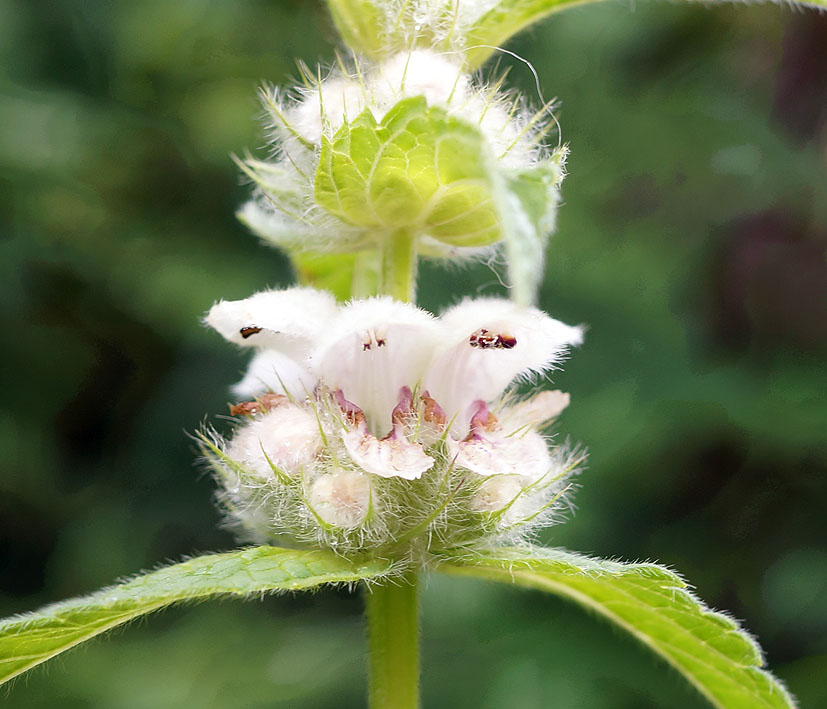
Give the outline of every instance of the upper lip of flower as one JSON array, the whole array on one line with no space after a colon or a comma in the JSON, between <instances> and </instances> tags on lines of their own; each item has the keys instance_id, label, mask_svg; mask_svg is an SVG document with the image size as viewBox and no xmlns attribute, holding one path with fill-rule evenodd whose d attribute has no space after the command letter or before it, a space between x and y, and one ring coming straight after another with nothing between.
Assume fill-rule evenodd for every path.
<instances>
[{"instance_id":1,"label":"upper lip of flower","mask_svg":"<svg viewBox=\"0 0 827 709\"><path fill-rule=\"evenodd\" d=\"M582 343L582 328L568 326L533 308L520 307L502 298L466 299L437 318L411 304L395 301L388 297L376 297L335 307L328 295L305 287L259 293L243 301L216 303L205 320L229 341L259 350L237 392L249 396L271 391L303 399L319 384L338 395L340 402L362 413L363 419L350 415L351 425L379 443L385 438L402 466L410 466L408 472L394 473L404 477L417 477L427 469L426 456L413 453L399 423L400 403L418 386L426 412L450 426L450 437L457 441L484 434L480 408L497 401L513 381L548 371L557 365L569 346ZM546 418L559 412L561 400L549 403L548 398L537 404L528 419ZM362 448L362 453L371 454L370 440ZM543 420L528 420L527 424L540 424ZM349 448L359 447L354 438Z\"/></svg>"}]
</instances>

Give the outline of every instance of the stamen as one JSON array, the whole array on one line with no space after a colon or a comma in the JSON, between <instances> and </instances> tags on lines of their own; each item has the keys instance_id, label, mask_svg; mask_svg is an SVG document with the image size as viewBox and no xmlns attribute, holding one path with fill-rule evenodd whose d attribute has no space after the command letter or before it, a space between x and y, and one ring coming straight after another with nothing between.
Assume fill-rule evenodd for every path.
<instances>
[{"instance_id":1,"label":"stamen","mask_svg":"<svg viewBox=\"0 0 827 709\"><path fill-rule=\"evenodd\" d=\"M335 400L344 414L346 421L357 427L361 427L366 426L366 419L363 410L346 399L341 389L337 389L333 395Z\"/></svg>"},{"instance_id":2,"label":"stamen","mask_svg":"<svg viewBox=\"0 0 827 709\"><path fill-rule=\"evenodd\" d=\"M482 349L511 349L515 347L517 343L516 337L503 333L493 333L485 328L480 328L469 336L469 343L472 347L476 347Z\"/></svg>"},{"instance_id":3,"label":"stamen","mask_svg":"<svg viewBox=\"0 0 827 709\"><path fill-rule=\"evenodd\" d=\"M485 402L478 400L475 404L475 412L472 416L470 422L470 431L468 436L463 440L467 441L482 438L480 431L490 432L496 430L499 426L499 421L489 410Z\"/></svg>"},{"instance_id":4,"label":"stamen","mask_svg":"<svg viewBox=\"0 0 827 709\"><path fill-rule=\"evenodd\" d=\"M412 398L412 390L407 386L400 387L398 403L393 410L392 415L393 428L386 438L392 438L396 437L397 431L397 427L404 425L406 419L410 417L413 413Z\"/></svg>"},{"instance_id":5,"label":"stamen","mask_svg":"<svg viewBox=\"0 0 827 709\"><path fill-rule=\"evenodd\" d=\"M378 347L382 347L386 346L386 337L378 335L373 329L364 333L363 340L363 351L370 351L374 346Z\"/></svg>"},{"instance_id":6,"label":"stamen","mask_svg":"<svg viewBox=\"0 0 827 709\"><path fill-rule=\"evenodd\" d=\"M248 401L229 406L231 416L252 416L261 413L266 413L288 401L288 397L284 395L272 393L265 393L257 401Z\"/></svg>"},{"instance_id":7,"label":"stamen","mask_svg":"<svg viewBox=\"0 0 827 709\"><path fill-rule=\"evenodd\" d=\"M245 326L240 329L240 333L242 338L246 339L262 331L263 328L255 326Z\"/></svg>"},{"instance_id":8,"label":"stamen","mask_svg":"<svg viewBox=\"0 0 827 709\"><path fill-rule=\"evenodd\" d=\"M424 403L423 419L428 422L433 424L440 428L444 427L448 418L441 406L432 398L427 390L419 397Z\"/></svg>"}]
</instances>

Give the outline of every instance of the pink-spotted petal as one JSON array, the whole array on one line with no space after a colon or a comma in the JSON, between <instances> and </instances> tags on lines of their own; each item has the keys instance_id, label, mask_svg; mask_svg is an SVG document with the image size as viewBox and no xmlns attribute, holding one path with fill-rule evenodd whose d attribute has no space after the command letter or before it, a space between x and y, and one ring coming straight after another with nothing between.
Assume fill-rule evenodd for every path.
<instances>
[{"instance_id":1,"label":"pink-spotted petal","mask_svg":"<svg viewBox=\"0 0 827 709\"><path fill-rule=\"evenodd\" d=\"M383 297L354 302L344 307L332 330L325 336L311 358L312 369L330 390L341 390L348 401L352 402L365 413L369 429L374 435L382 437L392 429L392 412L397 404L400 389L405 386L413 388L421 378L428 365L439 330L432 316L414 306Z\"/></svg>"},{"instance_id":2,"label":"pink-spotted petal","mask_svg":"<svg viewBox=\"0 0 827 709\"><path fill-rule=\"evenodd\" d=\"M379 439L363 429L357 428L343 433L343 441L351 459L366 472L386 478L397 477L409 480L417 479L434 465L434 459L424 453L421 445L409 441L403 436Z\"/></svg>"},{"instance_id":3,"label":"pink-spotted petal","mask_svg":"<svg viewBox=\"0 0 827 709\"><path fill-rule=\"evenodd\" d=\"M523 308L503 299L465 300L440 317L441 337L439 346L423 383L435 400L439 402L450 420L454 419L453 431L456 437L463 437L468 430L471 413L468 409L475 400L494 402L514 380L545 372L560 362L567 348L582 343L582 328L568 326L533 308Z\"/></svg>"},{"instance_id":4,"label":"pink-spotted petal","mask_svg":"<svg viewBox=\"0 0 827 709\"><path fill-rule=\"evenodd\" d=\"M505 437L496 433L474 436L461 442L448 438L448 446L456 467L466 469L485 477L496 475L518 475L529 480L538 480L548 473L552 466L552 462L545 439L535 432L528 432L521 436Z\"/></svg>"}]
</instances>

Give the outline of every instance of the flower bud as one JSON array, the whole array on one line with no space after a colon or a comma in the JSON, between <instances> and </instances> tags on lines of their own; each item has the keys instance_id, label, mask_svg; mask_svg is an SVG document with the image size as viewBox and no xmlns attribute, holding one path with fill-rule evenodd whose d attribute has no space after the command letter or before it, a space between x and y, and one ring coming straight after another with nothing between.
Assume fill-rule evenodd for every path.
<instances>
[{"instance_id":1,"label":"flower bud","mask_svg":"<svg viewBox=\"0 0 827 709\"><path fill-rule=\"evenodd\" d=\"M495 475L484 480L474 493L470 502L471 509L477 512L498 512L515 502L524 488L517 477L512 475Z\"/></svg>"},{"instance_id":2,"label":"flower bud","mask_svg":"<svg viewBox=\"0 0 827 709\"><path fill-rule=\"evenodd\" d=\"M461 56L415 48L391 54L381 61L339 70L324 79L306 73L306 87L291 93L273 89L263 92L275 160L248 159L240 165L256 186L255 197L238 214L257 235L293 253L381 250L383 241L402 231L415 237L417 254L455 259L488 255L495 244L505 242L513 284L524 282L519 269L535 271L542 261L545 236L552 231L566 152L565 146L549 151L544 145L545 135L555 124L545 107L535 115L526 111L521 102L508 93L478 83L463 68Z\"/></svg>"},{"instance_id":3,"label":"flower bud","mask_svg":"<svg viewBox=\"0 0 827 709\"><path fill-rule=\"evenodd\" d=\"M320 451L322 444L318 423L315 417L305 409L291 404L283 404L265 414L256 416L253 420L239 428L227 447L226 455L265 481L276 476L276 470L292 477L312 463Z\"/></svg>"},{"instance_id":4,"label":"flower bud","mask_svg":"<svg viewBox=\"0 0 827 709\"><path fill-rule=\"evenodd\" d=\"M325 474L317 478L311 485L308 502L313 511L328 525L347 530L353 529L362 523L370 509L371 495L371 484L367 475L358 472L341 470L330 474Z\"/></svg>"}]
</instances>

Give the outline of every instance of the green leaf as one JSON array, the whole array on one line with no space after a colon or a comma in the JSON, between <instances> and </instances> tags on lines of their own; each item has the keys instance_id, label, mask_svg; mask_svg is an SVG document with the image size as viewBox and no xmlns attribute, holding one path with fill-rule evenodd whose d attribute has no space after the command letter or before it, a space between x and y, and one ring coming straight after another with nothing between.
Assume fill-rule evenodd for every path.
<instances>
[{"instance_id":1,"label":"green leaf","mask_svg":"<svg viewBox=\"0 0 827 709\"><path fill-rule=\"evenodd\" d=\"M690 681L713 705L728 709L752 709L796 706L793 699L778 680L762 669L763 659L757 643L730 617L711 610L687 590L687 584L676 574L661 566L644 563L628 564L592 559L558 549L491 549L476 556L446 561L438 567L446 573L483 578L550 592L574 601L611 621L658 653Z\"/></svg>"},{"instance_id":2,"label":"green leaf","mask_svg":"<svg viewBox=\"0 0 827 709\"><path fill-rule=\"evenodd\" d=\"M385 561L370 561L363 564L352 563L328 551L287 549L263 546L226 553L206 555L151 572L124 583L101 590L88 596L63 601L33 612L0 621L0 684L41 663L93 637L134 619L178 602L222 596L242 597L259 596L266 592L309 589L325 583L339 583L378 578L390 572L391 564Z\"/></svg>"},{"instance_id":3,"label":"green leaf","mask_svg":"<svg viewBox=\"0 0 827 709\"><path fill-rule=\"evenodd\" d=\"M550 14L576 6L597 2L599 0L502 0L479 17L467 32L465 46L469 47L466 53L466 62L469 69L476 69L487 60L497 47L501 47L513 36L530 25ZM827 8L827 0L812 0L807 2L795 3L806 7L819 8Z\"/></svg>"},{"instance_id":4,"label":"green leaf","mask_svg":"<svg viewBox=\"0 0 827 709\"><path fill-rule=\"evenodd\" d=\"M375 60L384 58L394 52L407 51L415 47L431 47L443 51L461 51L464 47L467 68L473 70L482 65L498 47L504 46L511 37L547 16L566 9L600 1L596 0L500 0L474 18L472 9L464 14L473 16L472 22L458 24L458 8L455 2L436 3L419 1L402 3L401 9L381 0L327 0L335 24L347 45L354 51ZM819 9L827 8L827 0L807 0L790 4ZM430 20L422 24L422 16L428 16ZM770 0L780 4L782 0Z\"/></svg>"},{"instance_id":5,"label":"green leaf","mask_svg":"<svg viewBox=\"0 0 827 709\"><path fill-rule=\"evenodd\" d=\"M497 178L498 188L495 192L497 206L501 221L512 299L520 305L530 305L535 302L538 289L544 278L544 261L546 244L555 227L560 185L564 176L563 167L567 151L561 147L549 159L530 170Z\"/></svg>"},{"instance_id":6,"label":"green leaf","mask_svg":"<svg viewBox=\"0 0 827 709\"><path fill-rule=\"evenodd\" d=\"M495 242L500 236L499 221L491 193L489 161L484 139L476 127L447 113L443 108L428 106L423 95L397 102L379 124L367 110L338 130L331 140L323 136L319 165L315 177L315 200L323 209L352 226L371 231L395 231L401 229L428 236L453 246L484 246Z\"/></svg>"},{"instance_id":7,"label":"green leaf","mask_svg":"<svg viewBox=\"0 0 827 709\"><path fill-rule=\"evenodd\" d=\"M466 54L466 63L469 69L477 68L487 60L497 47L502 47L512 36L551 13L574 6L595 2L598 0L502 0L480 16L468 32L465 45L469 48Z\"/></svg>"}]
</instances>

